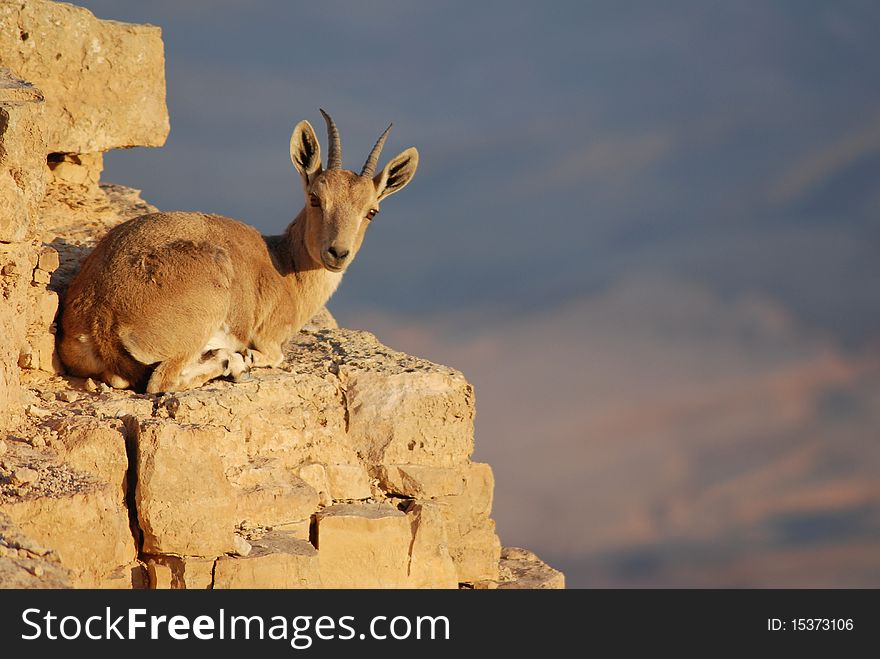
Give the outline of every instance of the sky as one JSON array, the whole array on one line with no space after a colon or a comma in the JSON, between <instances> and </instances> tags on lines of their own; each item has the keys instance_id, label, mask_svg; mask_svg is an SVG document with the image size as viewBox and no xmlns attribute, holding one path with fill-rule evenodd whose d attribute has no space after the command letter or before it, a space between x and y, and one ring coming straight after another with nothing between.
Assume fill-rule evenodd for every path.
<instances>
[{"instance_id":1,"label":"sky","mask_svg":"<svg viewBox=\"0 0 880 659\"><path fill-rule=\"evenodd\" d=\"M870 1L686 2L281 2L80 0L99 17L161 25L164 35L171 132L165 147L110 152L103 179L141 188L144 198L160 208L222 213L278 234L303 206L301 187L288 155L289 134L298 120L309 119L326 145L319 107L327 108L341 128L345 167L358 170L378 134L394 121L382 162L411 145L420 149L420 169L407 189L387 200L329 307L343 325L372 331L392 347L456 366L475 384L477 403L476 459L492 463L496 478L495 516L503 544L529 547L567 573L569 586L880 586L880 493L871 476L880 471L877 431L880 394L880 184L880 7Z\"/></svg>"}]
</instances>

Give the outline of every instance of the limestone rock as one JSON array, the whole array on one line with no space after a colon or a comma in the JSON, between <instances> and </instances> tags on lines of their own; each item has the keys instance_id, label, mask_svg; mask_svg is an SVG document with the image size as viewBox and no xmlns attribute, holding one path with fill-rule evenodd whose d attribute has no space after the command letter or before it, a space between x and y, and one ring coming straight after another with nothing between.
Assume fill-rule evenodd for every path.
<instances>
[{"instance_id":1,"label":"limestone rock","mask_svg":"<svg viewBox=\"0 0 880 659\"><path fill-rule=\"evenodd\" d=\"M47 148L40 153L41 157L50 152L71 153L90 153L128 146L159 146L164 143L169 127L165 98L164 54L159 27L99 20L88 10L68 4L41 0L0 3L0 66L11 69L16 75L33 82L42 89L46 99Z\"/></svg>"},{"instance_id":2,"label":"limestone rock","mask_svg":"<svg viewBox=\"0 0 880 659\"><path fill-rule=\"evenodd\" d=\"M468 468L437 467L421 465L380 465L375 470L380 486L386 493L415 498L431 498L452 495L461 495L464 491L466 475Z\"/></svg>"},{"instance_id":3,"label":"limestone rock","mask_svg":"<svg viewBox=\"0 0 880 659\"><path fill-rule=\"evenodd\" d=\"M446 523L449 540L449 551L458 572L459 581L470 583L478 581L497 580L501 546L495 530L495 523L490 517L493 502L494 480L491 468L488 464L472 463L465 470L464 488L461 494L435 498Z\"/></svg>"},{"instance_id":4,"label":"limestone rock","mask_svg":"<svg viewBox=\"0 0 880 659\"><path fill-rule=\"evenodd\" d=\"M326 471L330 495L333 500L361 500L370 498L371 494L370 479L364 466L360 464L341 464L335 463L326 465Z\"/></svg>"},{"instance_id":5,"label":"limestone rock","mask_svg":"<svg viewBox=\"0 0 880 659\"><path fill-rule=\"evenodd\" d=\"M339 330L335 340L343 339L347 353L338 368L339 377L346 395L350 440L361 458L371 464L419 464L435 466L452 466L466 462L473 449L474 397L472 387L459 372L389 350L369 334Z\"/></svg>"},{"instance_id":6,"label":"limestone rock","mask_svg":"<svg viewBox=\"0 0 880 659\"><path fill-rule=\"evenodd\" d=\"M166 590L171 589L173 580L171 568L166 564L150 559L147 563L148 585L150 589Z\"/></svg>"},{"instance_id":7,"label":"limestone rock","mask_svg":"<svg viewBox=\"0 0 880 659\"><path fill-rule=\"evenodd\" d=\"M324 506L328 506L332 504L332 497L330 493L330 486L325 467L319 463L307 463L299 468L298 472L299 476L317 492L320 505Z\"/></svg>"},{"instance_id":8,"label":"limestone rock","mask_svg":"<svg viewBox=\"0 0 880 659\"><path fill-rule=\"evenodd\" d=\"M318 508L318 496L314 489L295 476L287 476L287 482L273 482L267 473L265 483L242 489L235 488L236 509L235 518L236 525L242 523L265 526L276 526L296 522L310 516Z\"/></svg>"},{"instance_id":9,"label":"limestone rock","mask_svg":"<svg viewBox=\"0 0 880 659\"><path fill-rule=\"evenodd\" d=\"M308 332L313 332L325 329L336 329L339 327L336 320L326 307L323 307L303 326L302 330Z\"/></svg>"},{"instance_id":10,"label":"limestone rock","mask_svg":"<svg viewBox=\"0 0 880 659\"><path fill-rule=\"evenodd\" d=\"M57 554L61 565L71 571L71 584L77 587L100 587L105 578L120 566L132 564L136 557L136 550L129 526L128 514L114 489L107 485L101 485L57 497L36 496L14 501L3 501L2 510L24 533Z\"/></svg>"},{"instance_id":11,"label":"limestone rock","mask_svg":"<svg viewBox=\"0 0 880 659\"><path fill-rule=\"evenodd\" d=\"M147 588L156 589L211 589L213 582L214 559L209 559L194 557L162 556L150 556L145 559L148 578Z\"/></svg>"},{"instance_id":12,"label":"limestone rock","mask_svg":"<svg viewBox=\"0 0 880 659\"><path fill-rule=\"evenodd\" d=\"M413 503L407 510L406 515L410 519L413 537L408 571L410 588L458 588L458 573L448 550L448 539L442 514L436 503L423 501Z\"/></svg>"},{"instance_id":13,"label":"limestone rock","mask_svg":"<svg viewBox=\"0 0 880 659\"><path fill-rule=\"evenodd\" d=\"M7 30L0 18L0 241L11 242L22 241L36 220L36 209L44 194L46 174L45 158L47 153L43 93L29 82L17 77L4 67L4 42ZM0 3L0 16L8 5Z\"/></svg>"},{"instance_id":14,"label":"limestone rock","mask_svg":"<svg viewBox=\"0 0 880 659\"><path fill-rule=\"evenodd\" d=\"M58 456L71 466L79 470L93 474L101 481L119 488L120 498L126 496L128 461L126 450L125 429L123 422L118 420L99 420L91 417L73 416L54 419L47 425L57 432L57 441L54 446Z\"/></svg>"},{"instance_id":15,"label":"limestone rock","mask_svg":"<svg viewBox=\"0 0 880 659\"><path fill-rule=\"evenodd\" d=\"M531 551L519 548L507 547L502 550L500 568L500 582L497 588L504 589L565 589L565 581L563 573L551 567L542 561Z\"/></svg>"},{"instance_id":16,"label":"limestone rock","mask_svg":"<svg viewBox=\"0 0 880 659\"><path fill-rule=\"evenodd\" d=\"M345 436L345 419L338 384L333 377L307 372L290 373L280 369L255 369L252 380L233 384L222 380L213 381L198 389L175 394L176 407L173 420L177 424L195 424L222 428L225 434L223 441L225 459L229 468L244 468L249 462L270 459L282 467L293 470L308 462L331 463L357 463L357 457L353 449L339 439Z\"/></svg>"},{"instance_id":17,"label":"limestone rock","mask_svg":"<svg viewBox=\"0 0 880 659\"><path fill-rule=\"evenodd\" d=\"M33 483L39 480L40 473L35 470L28 467L20 467L11 472L11 483L19 485L25 485Z\"/></svg>"},{"instance_id":18,"label":"limestone rock","mask_svg":"<svg viewBox=\"0 0 880 659\"><path fill-rule=\"evenodd\" d=\"M312 519L310 518L292 522L277 524L272 527L275 531L283 533L292 538L309 541L311 535Z\"/></svg>"},{"instance_id":19,"label":"limestone rock","mask_svg":"<svg viewBox=\"0 0 880 659\"><path fill-rule=\"evenodd\" d=\"M367 464L421 464L437 466L453 466L466 462L473 449L474 396L472 387L459 371L395 351L382 344L370 333L343 329L326 329L311 333L301 333L288 343L285 364L298 373L311 373L321 378L329 373L337 376L348 419L346 444L352 448L361 461Z\"/></svg>"},{"instance_id":20,"label":"limestone rock","mask_svg":"<svg viewBox=\"0 0 880 659\"><path fill-rule=\"evenodd\" d=\"M4 515L0 512L0 589L27 588L27 589L66 588L70 587L71 577L69 570L62 566L58 557L55 553L39 545L25 535Z\"/></svg>"},{"instance_id":21,"label":"limestone rock","mask_svg":"<svg viewBox=\"0 0 880 659\"><path fill-rule=\"evenodd\" d=\"M214 556L233 551L233 530L237 514L233 489L226 476L217 449L223 434L219 428L174 426L154 421L145 421L138 425L136 444L137 485L135 497L139 524L143 532L143 551L152 554L172 554L194 556Z\"/></svg>"},{"instance_id":22,"label":"limestone rock","mask_svg":"<svg viewBox=\"0 0 880 659\"><path fill-rule=\"evenodd\" d=\"M252 549L252 545L240 535L235 534L233 542L234 542L234 555L244 557L248 556Z\"/></svg>"},{"instance_id":23,"label":"limestone rock","mask_svg":"<svg viewBox=\"0 0 880 659\"><path fill-rule=\"evenodd\" d=\"M449 551L457 572L459 583L470 583L482 581L497 581L499 574L499 563L501 551L500 542L496 533L494 520L487 519L480 525L471 529L465 534L459 537L453 536L450 542Z\"/></svg>"},{"instance_id":24,"label":"limestone rock","mask_svg":"<svg viewBox=\"0 0 880 659\"><path fill-rule=\"evenodd\" d=\"M488 519L491 513L494 490L494 478L490 465L483 463L471 463L464 468L464 485L460 494L439 497L435 499L440 505L452 536L460 536L465 534L472 528L481 524L483 520Z\"/></svg>"},{"instance_id":25,"label":"limestone rock","mask_svg":"<svg viewBox=\"0 0 880 659\"><path fill-rule=\"evenodd\" d=\"M411 524L405 514L391 506L383 504L336 504L317 513L317 530L316 535L321 577L324 588L404 588L408 586L408 576L409 550L412 539Z\"/></svg>"},{"instance_id":26,"label":"limestone rock","mask_svg":"<svg viewBox=\"0 0 880 659\"><path fill-rule=\"evenodd\" d=\"M32 84L16 77L7 70L0 67L0 274L0 351L0 432L9 427L20 412L19 397L20 390L19 359L28 359L32 351L25 338L31 311L28 302L28 291L36 255L33 243L19 243L30 236L36 223L37 208L44 194L46 174L45 161L46 145L43 95Z\"/></svg>"},{"instance_id":27,"label":"limestone rock","mask_svg":"<svg viewBox=\"0 0 880 659\"><path fill-rule=\"evenodd\" d=\"M313 546L307 542L281 533L270 533L258 541L254 541L252 550L247 557L222 557L216 560L213 588L318 588L322 586L318 554Z\"/></svg>"},{"instance_id":28,"label":"limestone rock","mask_svg":"<svg viewBox=\"0 0 880 659\"><path fill-rule=\"evenodd\" d=\"M135 589L139 590L148 588L148 576L146 568L138 559L126 565L120 566L108 573L104 574L94 587L101 589L128 590Z\"/></svg>"},{"instance_id":29,"label":"limestone rock","mask_svg":"<svg viewBox=\"0 0 880 659\"><path fill-rule=\"evenodd\" d=\"M52 154L47 163L55 184L70 186L82 186L88 188L95 188L99 186L101 174L103 170L103 153L68 153Z\"/></svg>"}]
</instances>

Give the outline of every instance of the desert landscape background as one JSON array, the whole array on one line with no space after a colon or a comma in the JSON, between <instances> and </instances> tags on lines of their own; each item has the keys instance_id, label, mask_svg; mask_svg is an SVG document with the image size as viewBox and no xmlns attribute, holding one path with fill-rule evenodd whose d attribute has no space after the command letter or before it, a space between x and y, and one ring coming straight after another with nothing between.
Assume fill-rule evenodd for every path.
<instances>
[{"instance_id":1,"label":"desert landscape background","mask_svg":"<svg viewBox=\"0 0 880 659\"><path fill-rule=\"evenodd\" d=\"M121 2L80 0L99 17L161 25L165 44L171 133L165 148L108 153L104 179L136 186L159 208L219 212L252 223L265 233L280 232L302 205L300 185L289 161L287 139L296 120L319 121L318 106L328 109L340 125L347 154L364 154L387 122L396 122L387 151L417 145L422 163L412 185L376 219L361 253L329 307L343 326L373 330L389 346L459 368L476 387L476 458L492 464L496 475L495 517L503 544L529 547L566 573L568 586L880 586L880 308L876 296L880 281L880 87L880 9L868 2L708 5L699 2L649 3L449 3Z\"/></svg>"}]
</instances>

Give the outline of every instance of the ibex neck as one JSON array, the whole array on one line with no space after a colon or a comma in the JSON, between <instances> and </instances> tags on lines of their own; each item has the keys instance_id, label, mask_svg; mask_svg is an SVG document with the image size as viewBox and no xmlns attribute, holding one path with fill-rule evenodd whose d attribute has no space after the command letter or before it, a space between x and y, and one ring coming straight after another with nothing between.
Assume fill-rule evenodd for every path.
<instances>
[{"instance_id":1,"label":"ibex neck","mask_svg":"<svg viewBox=\"0 0 880 659\"><path fill-rule=\"evenodd\" d=\"M284 276L301 274L313 271L324 271L323 265L311 258L305 243L305 209L304 207L282 235L274 238L271 242L266 240L280 274Z\"/></svg>"},{"instance_id":2,"label":"ibex neck","mask_svg":"<svg viewBox=\"0 0 880 659\"><path fill-rule=\"evenodd\" d=\"M282 236L265 237L266 243L278 272L281 276L292 306L294 324L301 325L308 321L327 301L336 289L342 277L342 273L331 273L309 255L305 240L305 209L303 209L289 226Z\"/></svg>"}]
</instances>

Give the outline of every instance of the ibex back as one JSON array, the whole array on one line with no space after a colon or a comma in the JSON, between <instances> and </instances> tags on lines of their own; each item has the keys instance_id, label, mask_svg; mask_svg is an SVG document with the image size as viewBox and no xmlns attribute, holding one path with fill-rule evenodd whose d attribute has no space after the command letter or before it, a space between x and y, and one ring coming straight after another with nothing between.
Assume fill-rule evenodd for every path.
<instances>
[{"instance_id":1,"label":"ibex back","mask_svg":"<svg viewBox=\"0 0 880 659\"><path fill-rule=\"evenodd\" d=\"M84 262L67 293L62 316L61 359L74 376L99 378L114 388L145 388L148 393L182 391L224 375L238 381L246 377L251 367L276 366L283 360L282 347L330 298L361 245L366 228L379 209L379 201L403 188L412 178L418 165L418 151L410 147L391 160L379 174L373 174L390 126L377 141L359 175L343 169L339 133L333 120L321 109L327 125L329 150L326 170L321 167L320 144L310 123L301 121L291 135L290 156L302 179L306 205L281 236L264 236L248 225L221 216L183 212L156 213L132 219L110 230Z\"/></svg>"}]
</instances>

